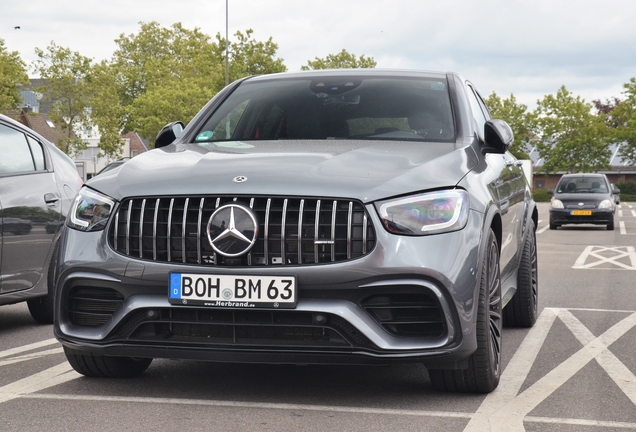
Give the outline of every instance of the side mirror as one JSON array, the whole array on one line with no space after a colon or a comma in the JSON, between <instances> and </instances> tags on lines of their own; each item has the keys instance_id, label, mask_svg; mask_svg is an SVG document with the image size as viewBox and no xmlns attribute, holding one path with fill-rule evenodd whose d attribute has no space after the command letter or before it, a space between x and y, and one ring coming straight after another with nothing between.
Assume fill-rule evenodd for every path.
<instances>
[{"instance_id":1,"label":"side mirror","mask_svg":"<svg viewBox=\"0 0 636 432\"><path fill-rule=\"evenodd\" d=\"M619 195L620 193L620 189L614 187L612 191L612 194Z\"/></svg>"},{"instance_id":2,"label":"side mirror","mask_svg":"<svg viewBox=\"0 0 636 432\"><path fill-rule=\"evenodd\" d=\"M181 134L184 128L184 124L182 122L178 121L170 123L163 127L156 137L155 144L155 148L159 148L164 147L174 142L177 137Z\"/></svg>"},{"instance_id":3,"label":"side mirror","mask_svg":"<svg viewBox=\"0 0 636 432\"><path fill-rule=\"evenodd\" d=\"M547 190L547 194L550 195L554 195L554 190L550 189L551 190Z\"/></svg>"},{"instance_id":4,"label":"side mirror","mask_svg":"<svg viewBox=\"0 0 636 432\"><path fill-rule=\"evenodd\" d=\"M488 120L484 127L485 144L484 151L486 153L495 153L502 154L506 152L513 143L514 139L513 133L509 125L504 120Z\"/></svg>"}]
</instances>

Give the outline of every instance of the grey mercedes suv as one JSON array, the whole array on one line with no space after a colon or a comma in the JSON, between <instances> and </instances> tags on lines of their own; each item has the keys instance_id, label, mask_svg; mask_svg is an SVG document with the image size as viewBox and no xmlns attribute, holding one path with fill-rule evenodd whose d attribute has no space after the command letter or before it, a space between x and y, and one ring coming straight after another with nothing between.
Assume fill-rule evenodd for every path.
<instances>
[{"instance_id":1,"label":"grey mercedes suv","mask_svg":"<svg viewBox=\"0 0 636 432\"><path fill-rule=\"evenodd\" d=\"M157 148L89 181L79 194L67 220L58 258L55 332L72 367L86 376L126 377L142 373L154 358L177 358L229 362L353 364L425 363L434 388L450 391L489 392L497 386L501 371L502 325L532 327L537 317L538 284L535 233L537 210L520 163L507 151L514 137L504 121L493 120L473 84L454 73L374 70L331 70L249 77L230 84L207 104L183 131L179 122L165 126L156 139Z\"/></svg>"}]
</instances>

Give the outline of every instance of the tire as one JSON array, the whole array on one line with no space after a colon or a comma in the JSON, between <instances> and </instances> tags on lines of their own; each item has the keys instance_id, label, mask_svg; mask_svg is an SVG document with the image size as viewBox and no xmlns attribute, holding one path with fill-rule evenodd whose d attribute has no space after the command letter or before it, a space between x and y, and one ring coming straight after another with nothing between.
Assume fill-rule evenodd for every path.
<instances>
[{"instance_id":1,"label":"tire","mask_svg":"<svg viewBox=\"0 0 636 432\"><path fill-rule=\"evenodd\" d=\"M512 298L504 309L504 322L505 326L530 328L535 324L538 313L538 276L536 239L536 235L534 227L534 222L531 222L528 233L524 242L521 259L518 271L517 286L517 290Z\"/></svg>"},{"instance_id":2,"label":"tire","mask_svg":"<svg viewBox=\"0 0 636 432\"><path fill-rule=\"evenodd\" d=\"M55 289L54 285L55 279L55 270L57 263L57 259L59 240L55 244L47 274L47 295L30 300L27 301L30 314L34 320L41 324L52 324L54 319L54 297Z\"/></svg>"},{"instance_id":3,"label":"tire","mask_svg":"<svg viewBox=\"0 0 636 432\"><path fill-rule=\"evenodd\" d=\"M607 230L613 231L615 227L614 226L614 221L612 220L611 222L607 224Z\"/></svg>"},{"instance_id":4,"label":"tire","mask_svg":"<svg viewBox=\"0 0 636 432\"><path fill-rule=\"evenodd\" d=\"M551 230L556 230L558 227L558 225L550 223L549 228Z\"/></svg>"},{"instance_id":5,"label":"tire","mask_svg":"<svg viewBox=\"0 0 636 432\"><path fill-rule=\"evenodd\" d=\"M486 252L482 262L482 269L479 284L479 295L476 328L477 349L468 359L468 368L457 370L429 370L429 376L435 390L454 392L488 393L494 390L498 385L501 373L502 319L502 309L501 284L499 262L499 250L497 240L493 231L489 229Z\"/></svg>"},{"instance_id":6,"label":"tire","mask_svg":"<svg viewBox=\"0 0 636 432\"><path fill-rule=\"evenodd\" d=\"M150 365L153 359L149 358L116 357L96 355L80 352L64 347L64 351L68 361L75 371L88 377L109 378L131 378L142 374Z\"/></svg>"}]
</instances>

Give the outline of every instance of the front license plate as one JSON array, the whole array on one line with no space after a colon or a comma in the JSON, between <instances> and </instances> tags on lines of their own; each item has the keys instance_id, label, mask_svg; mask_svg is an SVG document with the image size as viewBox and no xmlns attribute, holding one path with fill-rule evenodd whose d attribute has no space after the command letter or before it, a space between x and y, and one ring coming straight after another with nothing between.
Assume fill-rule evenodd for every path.
<instances>
[{"instance_id":1,"label":"front license plate","mask_svg":"<svg viewBox=\"0 0 636 432\"><path fill-rule=\"evenodd\" d=\"M572 210L570 214L573 216L590 216L592 215L592 211L590 210Z\"/></svg>"},{"instance_id":2,"label":"front license plate","mask_svg":"<svg viewBox=\"0 0 636 432\"><path fill-rule=\"evenodd\" d=\"M170 273L169 302L173 304L208 306L226 308L294 308L296 304L296 281L294 276L245 276L211 275L179 273Z\"/></svg>"}]
</instances>

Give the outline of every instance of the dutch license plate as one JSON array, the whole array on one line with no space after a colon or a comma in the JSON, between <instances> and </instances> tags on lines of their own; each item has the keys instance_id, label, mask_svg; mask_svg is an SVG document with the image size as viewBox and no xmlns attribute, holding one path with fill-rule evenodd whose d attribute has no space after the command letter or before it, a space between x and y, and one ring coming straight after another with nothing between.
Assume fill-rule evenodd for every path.
<instances>
[{"instance_id":1,"label":"dutch license plate","mask_svg":"<svg viewBox=\"0 0 636 432\"><path fill-rule=\"evenodd\" d=\"M572 210L571 213L572 216L590 216L592 215L592 211L590 210Z\"/></svg>"},{"instance_id":2,"label":"dutch license plate","mask_svg":"<svg viewBox=\"0 0 636 432\"><path fill-rule=\"evenodd\" d=\"M296 304L296 280L294 276L246 276L212 275L181 273L170 273L169 300L172 304L205 306L227 308L250 308L254 307L277 308L294 308Z\"/></svg>"}]
</instances>

